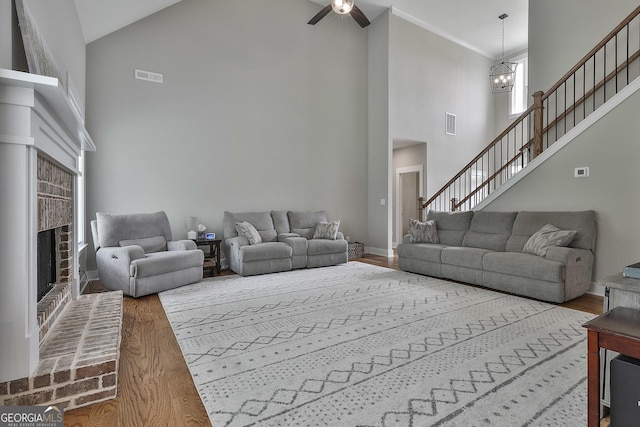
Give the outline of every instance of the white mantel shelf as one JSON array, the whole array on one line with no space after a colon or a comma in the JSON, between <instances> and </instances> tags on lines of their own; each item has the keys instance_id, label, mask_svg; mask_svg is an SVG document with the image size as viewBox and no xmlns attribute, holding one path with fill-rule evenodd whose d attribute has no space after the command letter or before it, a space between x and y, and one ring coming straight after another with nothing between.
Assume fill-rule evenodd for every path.
<instances>
[{"instance_id":1,"label":"white mantel shelf","mask_svg":"<svg viewBox=\"0 0 640 427\"><path fill-rule=\"evenodd\" d=\"M81 149L87 151L95 151L96 147L91 137L86 129L82 120L76 113L65 90L60 84L59 79L51 77L11 70L0 68L0 85L19 87L34 89L57 115L59 120L59 124L63 125L72 138L76 139L81 145Z\"/></svg>"}]
</instances>

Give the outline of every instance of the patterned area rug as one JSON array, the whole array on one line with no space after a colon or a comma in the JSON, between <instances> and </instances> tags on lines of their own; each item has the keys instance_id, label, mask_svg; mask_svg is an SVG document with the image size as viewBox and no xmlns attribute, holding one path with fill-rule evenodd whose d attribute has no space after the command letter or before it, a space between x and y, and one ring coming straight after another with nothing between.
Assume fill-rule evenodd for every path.
<instances>
[{"instance_id":1,"label":"patterned area rug","mask_svg":"<svg viewBox=\"0 0 640 427\"><path fill-rule=\"evenodd\" d=\"M214 427L254 425L271 426L586 426L586 333L580 325L595 316L549 304L428 277L355 262L339 266L250 277L225 276L159 294L161 300L199 392Z\"/></svg>"}]
</instances>

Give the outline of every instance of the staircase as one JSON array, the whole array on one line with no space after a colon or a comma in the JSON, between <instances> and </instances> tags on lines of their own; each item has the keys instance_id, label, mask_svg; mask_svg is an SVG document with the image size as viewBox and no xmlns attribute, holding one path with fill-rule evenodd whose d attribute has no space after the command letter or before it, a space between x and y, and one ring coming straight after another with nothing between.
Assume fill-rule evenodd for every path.
<instances>
[{"instance_id":1,"label":"staircase","mask_svg":"<svg viewBox=\"0 0 640 427\"><path fill-rule=\"evenodd\" d=\"M476 210L485 202L499 194L539 164L555 150L548 150L568 143L583 129L600 117L624 96L640 88L640 7L638 7L554 85L546 92L535 92L533 104L447 183L427 200L419 198L421 220L427 210L450 211Z\"/></svg>"}]
</instances>

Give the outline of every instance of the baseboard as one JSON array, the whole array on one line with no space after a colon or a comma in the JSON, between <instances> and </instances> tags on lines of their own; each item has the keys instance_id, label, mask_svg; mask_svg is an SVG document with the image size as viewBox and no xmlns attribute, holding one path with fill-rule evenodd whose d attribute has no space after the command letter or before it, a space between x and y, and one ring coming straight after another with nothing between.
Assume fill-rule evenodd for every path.
<instances>
[{"instance_id":1,"label":"baseboard","mask_svg":"<svg viewBox=\"0 0 640 427\"><path fill-rule=\"evenodd\" d=\"M365 247L365 253L392 258L394 254L392 249L386 249L371 247Z\"/></svg>"}]
</instances>

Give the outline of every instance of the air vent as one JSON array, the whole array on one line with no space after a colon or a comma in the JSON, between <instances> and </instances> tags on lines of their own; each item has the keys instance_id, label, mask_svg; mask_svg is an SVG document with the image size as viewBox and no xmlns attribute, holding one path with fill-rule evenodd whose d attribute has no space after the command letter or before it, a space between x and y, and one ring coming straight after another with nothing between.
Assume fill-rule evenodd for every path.
<instances>
[{"instance_id":1,"label":"air vent","mask_svg":"<svg viewBox=\"0 0 640 427\"><path fill-rule=\"evenodd\" d=\"M448 112L446 114L445 133L448 135L456 135L456 115Z\"/></svg>"},{"instance_id":2,"label":"air vent","mask_svg":"<svg viewBox=\"0 0 640 427\"><path fill-rule=\"evenodd\" d=\"M136 79L148 81L156 83L163 83L163 74L147 71L136 69L135 72L135 77Z\"/></svg>"}]
</instances>

